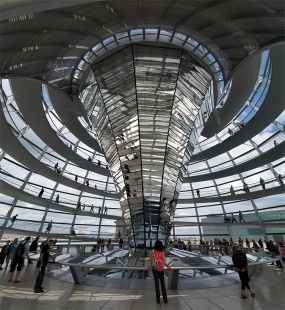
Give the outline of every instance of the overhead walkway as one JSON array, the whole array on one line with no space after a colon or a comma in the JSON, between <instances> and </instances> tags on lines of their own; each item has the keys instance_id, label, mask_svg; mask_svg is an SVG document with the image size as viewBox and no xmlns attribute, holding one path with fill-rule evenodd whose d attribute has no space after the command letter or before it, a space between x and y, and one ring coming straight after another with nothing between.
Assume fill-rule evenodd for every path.
<instances>
[{"instance_id":1,"label":"overhead walkway","mask_svg":"<svg viewBox=\"0 0 285 310\"><path fill-rule=\"evenodd\" d=\"M214 133L221 131L231 120L239 111L243 105L247 100L252 92L257 81L260 69L261 59L261 53L259 52L258 54L251 58L246 61L234 74L231 89L225 105L221 109L216 109L219 117L219 123L215 114L216 113L211 113L211 114L205 125L201 135L207 138L212 137Z\"/></svg>"},{"instance_id":2,"label":"overhead walkway","mask_svg":"<svg viewBox=\"0 0 285 310\"><path fill-rule=\"evenodd\" d=\"M77 104L82 106L78 99L73 102L66 94L54 86L49 84L46 84L50 99L53 106L61 120L64 125L69 129L71 133L88 146L98 152L104 154L104 153L99 144L97 140L96 140L85 130L75 114L73 106L77 103Z\"/></svg>"},{"instance_id":3,"label":"overhead walkway","mask_svg":"<svg viewBox=\"0 0 285 310\"><path fill-rule=\"evenodd\" d=\"M252 199L260 198L274 195L283 194L285 193L285 186L278 186L276 187L270 188L265 190L261 190L248 193L239 194L227 196L217 196L194 198L185 199L181 198L178 201L179 204L192 203L194 202L199 203L207 203L231 201L236 201ZM203 196L203 194L201 191L201 196Z\"/></svg>"},{"instance_id":4,"label":"overhead walkway","mask_svg":"<svg viewBox=\"0 0 285 310\"><path fill-rule=\"evenodd\" d=\"M247 124L243 129L235 133L234 137L230 137L221 143L203 151L193 155L191 158L190 162L193 162L209 158L212 158L224 153L244 143L262 131L278 117L284 111L285 93L284 83L285 77L285 71L284 66L280 65L280 59L284 59L285 49L285 43L270 49L270 56L272 63L272 78L268 93L262 105L256 114ZM216 131L212 127L212 136ZM240 91L242 94L242 89Z\"/></svg>"},{"instance_id":5,"label":"overhead walkway","mask_svg":"<svg viewBox=\"0 0 285 310\"><path fill-rule=\"evenodd\" d=\"M33 167L32 170L37 173L55 182L71 187L80 191L87 192L95 195L117 199L118 197L116 193L112 193L93 188L79 183L65 177L51 169L41 162L30 153L26 149L18 140L13 133L9 125L5 119L2 108L0 110L0 120L1 118L0 127L1 138L0 141L0 147L8 154L16 160L22 164L27 167Z\"/></svg>"},{"instance_id":6,"label":"overhead walkway","mask_svg":"<svg viewBox=\"0 0 285 310\"><path fill-rule=\"evenodd\" d=\"M215 227L236 228L240 229L245 228L243 229L252 228L260 228L261 226L265 228L279 228L284 227L284 222L276 223L260 222L232 223L226 223L220 222L222 223L212 222L192 222L178 221L174 221L174 223L175 227L184 226L182 227L189 226L208 226Z\"/></svg>"},{"instance_id":7,"label":"overhead walkway","mask_svg":"<svg viewBox=\"0 0 285 310\"><path fill-rule=\"evenodd\" d=\"M248 171L256 168L284 157L285 153L285 140L278 145L256 157L253 158L245 162L232 167L211 173L196 175L184 178L183 183L193 182L197 182L209 180L217 179L230 176L236 174L246 171Z\"/></svg>"},{"instance_id":8,"label":"overhead walkway","mask_svg":"<svg viewBox=\"0 0 285 310\"><path fill-rule=\"evenodd\" d=\"M95 213L91 212L69 207L64 205L58 204L48 200L49 199L40 198L17 188L2 180L0 180L0 186L2 195L3 194L28 203L39 206L72 214L76 214L82 216L94 217L99 218L118 220L122 220L122 216L108 215L109 214Z\"/></svg>"},{"instance_id":9,"label":"overhead walkway","mask_svg":"<svg viewBox=\"0 0 285 310\"><path fill-rule=\"evenodd\" d=\"M0 228L1 234L9 234L27 236L36 236L43 237L47 238L47 237L55 239L65 239L69 238L76 241L97 241L97 238L93 238L95 237L89 235L71 236L69 234L49 233L35 231L31 230L21 229L6 227L2 227Z\"/></svg>"},{"instance_id":10,"label":"overhead walkway","mask_svg":"<svg viewBox=\"0 0 285 310\"><path fill-rule=\"evenodd\" d=\"M73 151L63 142L60 139L54 130L53 130L48 121L42 106L42 94L41 96L42 86L40 83L34 83L30 78L29 80L23 79L12 79L10 83L16 103L28 124L40 139L56 152L68 160L87 170L110 177L111 175L109 170L97 165L93 164L86 159L83 158ZM73 120L69 125L68 129L70 130L74 125ZM63 96L67 96L59 92L62 96L58 98L63 100ZM83 127L80 125L83 130Z\"/></svg>"}]
</instances>

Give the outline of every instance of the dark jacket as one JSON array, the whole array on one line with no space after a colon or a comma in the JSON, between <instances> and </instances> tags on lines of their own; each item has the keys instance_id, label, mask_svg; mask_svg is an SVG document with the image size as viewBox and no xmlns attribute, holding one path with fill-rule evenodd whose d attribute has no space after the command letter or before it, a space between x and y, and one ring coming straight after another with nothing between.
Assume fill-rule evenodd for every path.
<instances>
[{"instance_id":1,"label":"dark jacket","mask_svg":"<svg viewBox=\"0 0 285 310\"><path fill-rule=\"evenodd\" d=\"M35 240L31 243L29 251L36 251L38 246L38 242L39 241Z\"/></svg>"},{"instance_id":2,"label":"dark jacket","mask_svg":"<svg viewBox=\"0 0 285 310\"><path fill-rule=\"evenodd\" d=\"M234 266L235 267L239 269L247 268L248 263L247 260L246 254L240 250L236 250L233 255L232 258L232 259Z\"/></svg>"}]
</instances>

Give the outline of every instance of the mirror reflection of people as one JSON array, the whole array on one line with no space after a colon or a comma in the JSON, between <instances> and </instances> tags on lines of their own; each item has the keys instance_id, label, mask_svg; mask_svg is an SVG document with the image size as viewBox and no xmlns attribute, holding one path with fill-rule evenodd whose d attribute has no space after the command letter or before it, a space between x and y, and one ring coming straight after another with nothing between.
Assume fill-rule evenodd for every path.
<instances>
[{"instance_id":1,"label":"mirror reflection of people","mask_svg":"<svg viewBox=\"0 0 285 310\"><path fill-rule=\"evenodd\" d=\"M157 304L160 304L160 296L159 281L160 281L163 298L164 302L166 303L168 302L164 279L164 267L165 265L168 269L172 269L171 268L167 263L165 259L165 253L164 255L163 245L161 241L157 240L155 244L154 249L151 253L150 257L154 256L158 263L158 267L156 270L152 269L153 274L155 282L156 298Z\"/></svg>"}]
</instances>

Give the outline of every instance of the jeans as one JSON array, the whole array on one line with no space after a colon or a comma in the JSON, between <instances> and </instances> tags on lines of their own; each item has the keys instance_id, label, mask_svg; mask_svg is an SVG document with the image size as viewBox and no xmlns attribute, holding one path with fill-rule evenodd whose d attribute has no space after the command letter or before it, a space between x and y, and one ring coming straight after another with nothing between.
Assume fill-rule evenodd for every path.
<instances>
[{"instance_id":1,"label":"jeans","mask_svg":"<svg viewBox=\"0 0 285 310\"><path fill-rule=\"evenodd\" d=\"M161 284L162 293L164 302L166 303L167 301L167 297L165 285L164 278L164 270L162 271L152 270L155 282L156 298L157 302L160 302L160 297L159 280Z\"/></svg>"},{"instance_id":2,"label":"jeans","mask_svg":"<svg viewBox=\"0 0 285 310\"><path fill-rule=\"evenodd\" d=\"M44 265L40 270L35 283L34 289L36 290L40 290L42 289L42 285L45 274L46 265Z\"/></svg>"}]
</instances>

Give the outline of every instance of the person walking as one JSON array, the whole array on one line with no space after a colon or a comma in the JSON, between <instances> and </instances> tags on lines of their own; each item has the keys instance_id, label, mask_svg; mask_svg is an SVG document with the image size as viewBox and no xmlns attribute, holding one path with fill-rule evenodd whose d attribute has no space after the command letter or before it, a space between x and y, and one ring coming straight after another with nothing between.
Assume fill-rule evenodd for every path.
<instances>
[{"instance_id":1,"label":"person walking","mask_svg":"<svg viewBox=\"0 0 285 310\"><path fill-rule=\"evenodd\" d=\"M200 190L198 189L197 188L196 193L198 198L200 198Z\"/></svg>"},{"instance_id":2,"label":"person walking","mask_svg":"<svg viewBox=\"0 0 285 310\"><path fill-rule=\"evenodd\" d=\"M10 261L11 259L10 268L12 264L13 263L15 250L18 244L18 238L15 238L13 242L11 242L7 253L6 261L6 265L5 269L7 268Z\"/></svg>"},{"instance_id":3,"label":"person walking","mask_svg":"<svg viewBox=\"0 0 285 310\"><path fill-rule=\"evenodd\" d=\"M237 221L233 213L231 215L231 223L235 223L233 222L237 223Z\"/></svg>"},{"instance_id":4,"label":"person walking","mask_svg":"<svg viewBox=\"0 0 285 310\"><path fill-rule=\"evenodd\" d=\"M260 181L259 182L263 189L264 191L265 189L265 183L264 179L260 177Z\"/></svg>"},{"instance_id":5,"label":"person walking","mask_svg":"<svg viewBox=\"0 0 285 310\"><path fill-rule=\"evenodd\" d=\"M78 175L75 175L75 180L77 183L78 179Z\"/></svg>"},{"instance_id":6,"label":"person walking","mask_svg":"<svg viewBox=\"0 0 285 310\"><path fill-rule=\"evenodd\" d=\"M90 212L94 213L94 208L93 203L90 208Z\"/></svg>"},{"instance_id":7,"label":"person walking","mask_svg":"<svg viewBox=\"0 0 285 310\"><path fill-rule=\"evenodd\" d=\"M8 253L9 248L10 244L10 241L9 240L5 242L7 243L2 247L0 255L0 270L3 270L3 267L2 266Z\"/></svg>"},{"instance_id":8,"label":"person walking","mask_svg":"<svg viewBox=\"0 0 285 310\"><path fill-rule=\"evenodd\" d=\"M45 233L50 233L52 226L52 219L48 224L48 225L46 229Z\"/></svg>"},{"instance_id":9,"label":"person walking","mask_svg":"<svg viewBox=\"0 0 285 310\"><path fill-rule=\"evenodd\" d=\"M237 270L241 281L241 298L243 299L247 299L247 297L245 294L245 288L247 288L250 292L252 297L256 296L255 295L253 291L251 289L248 283L250 282L247 268L248 264L246 255L243 251L242 252L238 243L234 243L234 248L235 250L232 257L232 261L236 270Z\"/></svg>"},{"instance_id":10,"label":"person walking","mask_svg":"<svg viewBox=\"0 0 285 310\"><path fill-rule=\"evenodd\" d=\"M124 243L122 238L120 238L119 243L119 248L122 249Z\"/></svg>"},{"instance_id":11,"label":"person walking","mask_svg":"<svg viewBox=\"0 0 285 310\"><path fill-rule=\"evenodd\" d=\"M30 237L26 237L24 241L20 242L18 246L16 247L14 256L14 260L12 264L11 263L10 275L8 281L9 282L11 282L13 279L13 274L17 266L17 271L16 275L14 279L14 283L18 283L22 281L19 280L19 275L22 267L24 263L24 261L26 257L29 259L30 259L29 252L29 245Z\"/></svg>"},{"instance_id":12,"label":"person walking","mask_svg":"<svg viewBox=\"0 0 285 310\"><path fill-rule=\"evenodd\" d=\"M229 128L228 129L228 133L231 137L232 136L234 135L233 131Z\"/></svg>"},{"instance_id":13,"label":"person walking","mask_svg":"<svg viewBox=\"0 0 285 310\"><path fill-rule=\"evenodd\" d=\"M240 224L242 220L245 224L245 221L243 217L243 215L241 211L239 211L239 220Z\"/></svg>"},{"instance_id":14,"label":"person walking","mask_svg":"<svg viewBox=\"0 0 285 310\"><path fill-rule=\"evenodd\" d=\"M74 225L71 225L70 230L70 236L75 236L76 234L75 230L74 229Z\"/></svg>"},{"instance_id":15,"label":"person walking","mask_svg":"<svg viewBox=\"0 0 285 310\"><path fill-rule=\"evenodd\" d=\"M104 214L107 214L108 208L106 205L104 208Z\"/></svg>"},{"instance_id":16,"label":"person walking","mask_svg":"<svg viewBox=\"0 0 285 310\"><path fill-rule=\"evenodd\" d=\"M111 239L108 239L107 244L107 250L109 251L110 250L111 242L112 242Z\"/></svg>"},{"instance_id":17,"label":"person walking","mask_svg":"<svg viewBox=\"0 0 285 310\"><path fill-rule=\"evenodd\" d=\"M18 214L14 215L11 219L11 225L8 227L12 228L18 216Z\"/></svg>"},{"instance_id":18,"label":"person walking","mask_svg":"<svg viewBox=\"0 0 285 310\"><path fill-rule=\"evenodd\" d=\"M243 185L243 190L247 193L251 192L250 191L248 186L247 183L244 182Z\"/></svg>"},{"instance_id":19,"label":"person walking","mask_svg":"<svg viewBox=\"0 0 285 310\"><path fill-rule=\"evenodd\" d=\"M44 291L42 287L43 280L45 275L45 271L48 261L50 257L54 260L54 258L50 253L50 247L54 245L54 240L52 239L50 239L44 246L41 251L40 255L39 264L40 270L35 283L34 289L34 293L43 293Z\"/></svg>"},{"instance_id":20,"label":"person walking","mask_svg":"<svg viewBox=\"0 0 285 310\"><path fill-rule=\"evenodd\" d=\"M55 200L55 204L56 202L58 205L59 201L59 194L58 193Z\"/></svg>"},{"instance_id":21,"label":"person walking","mask_svg":"<svg viewBox=\"0 0 285 310\"><path fill-rule=\"evenodd\" d=\"M29 250L29 252L36 252L37 250L38 245L39 237L36 237L31 244ZM28 264L32 264L33 263L31 259L29 259L28 262Z\"/></svg>"},{"instance_id":22,"label":"person walking","mask_svg":"<svg viewBox=\"0 0 285 310\"><path fill-rule=\"evenodd\" d=\"M168 302L164 279L164 267L165 265L168 269L172 269L171 268L167 263L165 259L165 253L164 255L163 245L161 241L157 240L154 247L154 250L152 250L150 255L150 259L155 258L158 263L158 267L156 270L152 269L154 279L155 283L156 298L157 304L160 304L160 296L159 281L160 281L163 298L164 302L166 303Z\"/></svg>"},{"instance_id":23,"label":"person walking","mask_svg":"<svg viewBox=\"0 0 285 310\"><path fill-rule=\"evenodd\" d=\"M39 192L38 197L41 198L44 192L44 188L42 187L41 191Z\"/></svg>"},{"instance_id":24,"label":"person walking","mask_svg":"<svg viewBox=\"0 0 285 310\"><path fill-rule=\"evenodd\" d=\"M261 249L263 250L264 246L262 241L261 238L259 238L258 243Z\"/></svg>"},{"instance_id":25,"label":"person walking","mask_svg":"<svg viewBox=\"0 0 285 310\"><path fill-rule=\"evenodd\" d=\"M230 191L231 195L235 195L235 192L233 186L231 184Z\"/></svg>"}]
</instances>

